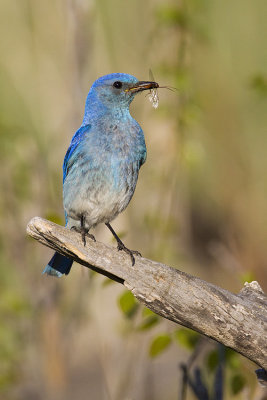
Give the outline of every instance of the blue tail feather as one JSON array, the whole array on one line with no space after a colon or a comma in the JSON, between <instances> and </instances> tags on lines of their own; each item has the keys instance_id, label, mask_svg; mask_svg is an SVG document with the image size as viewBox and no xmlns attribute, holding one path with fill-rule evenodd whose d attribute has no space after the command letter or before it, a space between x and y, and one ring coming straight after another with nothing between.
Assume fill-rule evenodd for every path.
<instances>
[{"instance_id":1,"label":"blue tail feather","mask_svg":"<svg viewBox=\"0 0 267 400\"><path fill-rule=\"evenodd\" d=\"M53 276L60 277L64 274L66 275L69 273L73 263L73 260L70 259L56 252L55 252L53 256L43 271L43 274L45 274Z\"/></svg>"}]
</instances>

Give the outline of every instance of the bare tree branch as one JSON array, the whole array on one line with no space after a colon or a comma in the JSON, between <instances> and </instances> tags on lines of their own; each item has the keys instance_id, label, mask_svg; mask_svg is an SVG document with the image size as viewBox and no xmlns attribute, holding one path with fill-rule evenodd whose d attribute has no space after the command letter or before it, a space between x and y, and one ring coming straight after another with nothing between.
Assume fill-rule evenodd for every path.
<instances>
[{"instance_id":1,"label":"bare tree branch","mask_svg":"<svg viewBox=\"0 0 267 400\"><path fill-rule=\"evenodd\" d=\"M85 248L79 234L36 216L29 223L27 229L28 234L43 244L73 259L79 263L125 285L141 303L163 317L201 333L233 349L253 361L262 368L267 369L267 298L257 282L246 283L244 287L239 294L234 294L226 290L163 264L136 256L136 263L132 267L130 258L122 252L118 252L115 248L99 242L94 242L88 239Z\"/></svg>"}]
</instances>

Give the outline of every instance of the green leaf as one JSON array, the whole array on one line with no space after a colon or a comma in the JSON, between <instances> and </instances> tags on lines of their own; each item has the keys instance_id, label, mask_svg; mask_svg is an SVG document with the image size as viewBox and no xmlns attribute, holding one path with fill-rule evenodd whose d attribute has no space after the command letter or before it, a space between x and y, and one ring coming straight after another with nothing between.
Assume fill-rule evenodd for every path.
<instances>
[{"instance_id":1,"label":"green leaf","mask_svg":"<svg viewBox=\"0 0 267 400\"><path fill-rule=\"evenodd\" d=\"M216 350L212 350L212 351L208 353L206 360L206 365L209 372L214 372L217 367L219 362L219 358L218 351Z\"/></svg>"},{"instance_id":2,"label":"green leaf","mask_svg":"<svg viewBox=\"0 0 267 400\"><path fill-rule=\"evenodd\" d=\"M196 332L189 329L184 328L180 328L180 329L174 332L174 337L175 339L179 344L180 345L190 350L194 349L200 337L200 335Z\"/></svg>"},{"instance_id":3,"label":"green leaf","mask_svg":"<svg viewBox=\"0 0 267 400\"><path fill-rule=\"evenodd\" d=\"M138 304L135 298L131 292L127 290L123 292L123 293L119 298L119 307L126 317L131 318L136 312L138 308Z\"/></svg>"},{"instance_id":4,"label":"green leaf","mask_svg":"<svg viewBox=\"0 0 267 400\"><path fill-rule=\"evenodd\" d=\"M151 357L155 357L161 353L169 346L171 342L171 338L170 335L166 334L161 334L154 338L150 346L150 348L149 353Z\"/></svg>"},{"instance_id":5,"label":"green leaf","mask_svg":"<svg viewBox=\"0 0 267 400\"><path fill-rule=\"evenodd\" d=\"M112 280L113 279L108 278L104 279L104 280L102 284L103 287L110 286L108 285L112 284L116 282Z\"/></svg>"},{"instance_id":6,"label":"green leaf","mask_svg":"<svg viewBox=\"0 0 267 400\"><path fill-rule=\"evenodd\" d=\"M246 381L243 375L239 374L235 374L231 379L230 384L231 390L234 395L238 394L244 387L246 383Z\"/></svg>"},{"instance_id":7,"label":"green leaf","mask_svg":"<svg viewBox=\"0 0 267 400\"><path fill-rule=\"evenodd\" d=\"M174 25L175 26L179 26L183 28L185 28L188 24L188 18L185 12L182 10L175 7L167 6L162 6L164 7L160 7L157 11L157 17L160 23L164 25L170 26Z\"/></svg>"},{"instance_id":8,"label":"green leaf","mask_svg":"<svg viewBox=\"0 0 267 400\"><path fill-rule=\"evenodd\" d=\"M142 311L142 315L144 318L153 316L157 316L157 314L156 314L152 311L146 307L144 307Z\"/></svg>"},{"instance_id":9,"label":"green leaf","mask_svg":"<svg viewBox=\"0 0 267 400\"><path fill-rule=\"evenodd\" d=\"M233 370L239 370L241 362L240 361L240 357L238 353L237 353L233 350L229 348L226 348L226 350L225 357L227 366L228 366Z\"/></svg>"},{"instance_id":10,"label":"green leaf","mask_svg":"<svg viewBox=\"0 0 267 400\"><path fill-rule=\"evenodd\" d=\"M148 317L139 325L138 330L145 330L149 329L155 325L159 322L159 317L157 315L153 315L149 317Z\"/></svg>"},{"instance_id":11,"label":"green leaf","mask_svg":"<svg viewBox=\"0 0 267 400\"><path fill-rule=\"evenodd\" d=\"M250 87L255 90L258 94L264 96L264 97L267 96L267 77L260 73L258 73L251 77L250 83Z\"/></svg>"}]
</instances>

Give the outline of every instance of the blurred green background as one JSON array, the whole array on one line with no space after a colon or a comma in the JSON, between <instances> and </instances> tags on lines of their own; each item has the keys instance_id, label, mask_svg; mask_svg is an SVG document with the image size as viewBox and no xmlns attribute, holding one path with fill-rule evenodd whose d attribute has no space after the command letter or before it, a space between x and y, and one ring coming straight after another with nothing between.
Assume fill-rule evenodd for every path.
<instances>
[{"instance_id":1,"label":"blurred green background","mask_svg":"<svg viewBox=\"0 0 267 400\"><path fill-rule=\"evenodd\" d=\"M126 212L117 218L114 225L130 248L136 248L145 256L171 265L235 292L240 290L244 281L255 279L267 290L267 152L267 93L266 0L237 0L233 1L205 0L156 1L90 0L49 0L45 2L30 0L1 0L0 5L0 147L1 165L0 188L0 397L7 400L28 399L41 400L45 399L154 400L177 398L180 375L178 365L191 354L185 348L172 344L157 358L149 357L149 347L155 334L171 332L178 327L168 321L162 321L149 330L136 329L146 315L138 312L133 319L122 306L126 294L119 284L106 285L106 280L77 265L68 277L58 280L43 276L41 272L52 252L26 236L25 227L31 217L38 215L63 224L62 195L62 162L71 137L81 124L86 96L93 81L101 75L113 72L131 73L141 80L148 79L148 69L152 68L157 82L178 88L177 94L161 88L159 108L154 110L145 95L138 96L132 106L132 114L141 124L145 133L148 150L147 162L141 171L135 195ZM247 382L235 397L227 380L225 399L264 399L254 377L254 365L241 357L238 366ZM95 230L97 239L108 243L112 242L109 232L101 226ZM195 398L188 392L188 399Z\"/></svg>"}]
</instances>

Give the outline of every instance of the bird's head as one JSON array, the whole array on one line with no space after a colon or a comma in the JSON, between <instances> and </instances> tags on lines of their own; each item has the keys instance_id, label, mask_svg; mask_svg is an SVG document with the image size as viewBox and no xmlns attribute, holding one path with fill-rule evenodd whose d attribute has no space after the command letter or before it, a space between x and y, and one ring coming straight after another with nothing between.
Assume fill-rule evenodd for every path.
<instances>
[{"instance_id":1,"label":"bird's head","mask_svg":"<svg viewBox=\"0 0 267 400\"><path fill-rule=\"evenodd\" d=\"M92 86L89 95L90 93L94 94L100 102L108 108L113 107L128 107L131 102L136 94L142 91L160 87L159 86L158 83L151 81L140 81L132 75L120 73L114 73L112 74L106 75L96 80Z\"/></svg>"}]
</instances>

